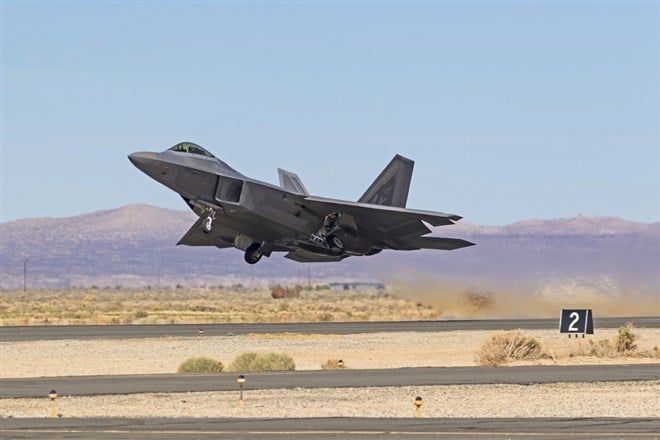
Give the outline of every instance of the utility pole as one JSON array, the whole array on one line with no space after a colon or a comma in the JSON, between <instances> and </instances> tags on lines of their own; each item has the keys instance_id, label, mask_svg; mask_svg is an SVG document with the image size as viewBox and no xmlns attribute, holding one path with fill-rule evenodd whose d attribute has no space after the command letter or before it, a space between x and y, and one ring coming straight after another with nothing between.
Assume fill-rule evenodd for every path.
<instances>
[{"instance_id":1,"label":"utility pole","mask_svg":"<svg viewBox=\"0 0 660 440\"><path fill-rule=\"evenodd\" d=\"M161 249L159 246L157 249L156 263L157 279L157 281L156 288L160 288L161 282Z\"/></svg>"},{"instance_id":2,"label":"utility pole","mask_svg":"<svg viewBox=\"0 0 660 440\"><path fill-rule=\"evenodd\" d=\"M308 272L308 288L311 288L311 266L309 262L307 266Z\"/></svg>"},{"instance_id":3,"label":"utility pole","mask_svg":"<svg viewBox=\"0 0 660 440\"><path fill-rule=\"evenodd\" d=\"M23 260L24 272L24 292L27 292L27 287L28 269L28 263L29 259L28 258L24 258Z\"/></svg>"}]
</instances>

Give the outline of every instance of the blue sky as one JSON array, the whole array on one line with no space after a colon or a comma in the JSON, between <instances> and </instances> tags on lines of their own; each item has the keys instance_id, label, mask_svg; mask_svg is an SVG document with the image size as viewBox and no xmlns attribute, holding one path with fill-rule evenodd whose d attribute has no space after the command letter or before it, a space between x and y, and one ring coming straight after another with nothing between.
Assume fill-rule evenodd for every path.
<instances>
[{"instance_id":1,"label":"blue sky","mask_svg":"<svg viewBox=\"0 0 660 440\"><path fill-rule=\"evenodd\" d=\"M275 183L277 166L297 172L315 195L356 200L396 152L416 161L408 207L457 213L473 224L504 224L524 219L595 215L611 215L644 222L660 221L660 4L623 2L386 3L370 2L267 3L175 2L2 2L2 104L0 221L39 216L67 216L139 202L185 210L179 196L140 173L125 159L129 152L144 150L161 151L185 139L202 145L246 175Z\"/></svg>"}]
</instances>

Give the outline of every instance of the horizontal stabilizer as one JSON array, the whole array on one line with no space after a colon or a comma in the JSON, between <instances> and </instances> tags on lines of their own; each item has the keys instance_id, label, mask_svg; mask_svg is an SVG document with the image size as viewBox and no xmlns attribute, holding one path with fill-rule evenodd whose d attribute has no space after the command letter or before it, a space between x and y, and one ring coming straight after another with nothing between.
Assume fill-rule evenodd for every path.
<instances>
[{"instance_id":1,"label":"horizontal stabilizer","mask_svg":"<svg viewBox=\"0 0 660 440\"><path fill-rule=\"evenodd\" d=\"M309 194L298 175L294 173L278 168L280 187L290 192L307 196Z\"/></svg>"},{"instance_id":2,"label":"horizontal stabilizer","mask_svg":"<svg viewBox=\"0 0 660 440\"><path fill-rule=\"evenodd\" d=\"M343 259L348 257L348 255L325 255L319 254L302 249L297 249L297 250L290 252L285 255L285 258L298 262L337 262Z\"/></svg>"},{"instance_id":3,"label":"horizontal stabilizer","mask_svg":"<svg viewBox=\"0 0 660 440\"><path fill-rule=\"evenodd\" d=\"M408 240L405 242L419 249L452 250L475 245L474 243L461 239L434 237L419 237L412 240Z\"/></svg>"}]
</instances>

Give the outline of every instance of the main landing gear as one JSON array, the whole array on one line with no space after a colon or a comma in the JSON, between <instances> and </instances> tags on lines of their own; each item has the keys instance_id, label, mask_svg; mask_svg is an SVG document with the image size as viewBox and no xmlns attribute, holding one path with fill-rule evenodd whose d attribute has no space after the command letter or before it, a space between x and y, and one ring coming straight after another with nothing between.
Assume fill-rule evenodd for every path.
<instances>
[{"instance_id":1,"label":"main landing gear","mask_svg":"<svg viewBox=\"0 0 660 440\"><path fill-rule=\"evenodd\" d=\"M264 253L262 245L259 243L253 243L246 249L244 257L245 261L249 264L256 264L262 257Z\"/></svg>"},{"instance_id":2,"label":"main landing gear","mask_svg":"<svg viewBox=\"0 0 660 440\"><path fill-rule=\"evenodd\" d=\"M329 248L336 253L343 253L345 250L345 245L343 241L340 237L331 234L331 235L326 236L326 242Z\"/></svg>"},{"instance_id":3,"label":"main landing gear","mask_svg":"<svg viewBox=\"0 0 660 440\"><path fill-rule=\"evenodd\" d=\"M339 220L340 214L336 213L331 213L325 217L323 224L318 232L311 234L310 241L319 245L324 246L331 250L335 254L341 254L345 252L345 245L343 241L339 236L335 235L341 228Z\"/></svg>"}]
</instances>

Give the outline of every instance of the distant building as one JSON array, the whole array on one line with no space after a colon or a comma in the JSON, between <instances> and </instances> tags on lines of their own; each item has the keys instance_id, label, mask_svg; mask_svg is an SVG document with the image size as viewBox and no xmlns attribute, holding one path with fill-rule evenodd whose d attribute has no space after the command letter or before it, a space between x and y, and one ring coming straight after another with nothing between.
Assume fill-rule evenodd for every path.
<instances>
[{"instance_id":1,"label":"distant building","mask_svg":"<svg viewBox=\"0 0 660 440\"><path fill-rule=\"evenodd\" d=\"M385 290L385 284L377 282L336 282L334 283L329 283L330 289L336 291L340 291L355 290L359 291L370 290Z\"/></svg>"}]
</instances>

